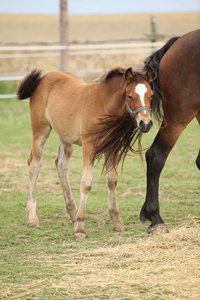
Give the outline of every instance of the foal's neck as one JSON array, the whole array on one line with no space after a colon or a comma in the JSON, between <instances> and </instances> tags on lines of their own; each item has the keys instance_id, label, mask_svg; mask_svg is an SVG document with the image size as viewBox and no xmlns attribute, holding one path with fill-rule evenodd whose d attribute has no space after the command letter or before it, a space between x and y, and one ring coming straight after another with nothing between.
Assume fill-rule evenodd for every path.
<instances>
[{"instance_id":1,"label":"foal's neck","mask_svg":"<svg viewBox=\"0 0 200 300\"><path fill-rule=\"evenodd\" d=\"M123 77L116 77L104 82L102 82L99 86L99 88L104 95L104 99L101 100L105 102L105 103L110 113L111 114L115 114L117 115L122 114L122 111L126 112L126 105L125 101L126 97L126 93L125 88L126 90L126 85L125 81Z\"/></svg>"}]
</instances>

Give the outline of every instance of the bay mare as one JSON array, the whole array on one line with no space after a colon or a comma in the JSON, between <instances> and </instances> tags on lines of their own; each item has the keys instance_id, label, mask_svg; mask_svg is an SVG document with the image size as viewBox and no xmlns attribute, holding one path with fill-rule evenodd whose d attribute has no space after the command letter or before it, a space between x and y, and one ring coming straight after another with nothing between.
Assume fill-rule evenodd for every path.
<instances>
[{"instance_id":1,"label":"bay mare","mask_svg":"<svg viewBox=\"0 0 200 300\"><path fill-rule=\"evenodd\" d=\"M133 150L132 146L137 139L140 132L144 133L149 131L152 125L151 114L151 100L152 92L149 83L149 74L145 77L142 73L134 72L132 68L126 69L118 68L110 71L97 80L88 84L77 75L67 72L50 72L41 77L41 71L35 70L27 75L18 88L17 95L19 100L30 98L30 107L32 131L32 149L28 160L29 170L29 197L27 206L28 224L32 226L40 226L36 211L36 183L41 164L41 157L44 145L53 127L60 138L60 144L56 164L57 169L63 191L67 212L75 224L75 236L80 239L84 239L86 235L84 227L85 208L88 195L92 187L92 169L94 161L105 154L105 161L104 166L107 171L107 178L109 205L109 211L115 231L123 231L125 227L119 216L119 211L116 200L116 169L120 160L125 158L128 150ZM82 146L83 174L80 185L80 205L78 210L72 195L68 178L69 162L73 149L73 144Z\"/></svg>"},{"instance_id":2,"label":"bay mare","mask_svg":"<svg viewBox=\"0 0 200 300\"><path fill-rule=\"evenodd\" d=\"M153 92L152 105L152 109L162 123L159 131L152 145L146 154L147 168L147 183L146 200L141 210L140 217L142 222L149 220L152 222L147 231L149 232L162 230L168 231L160 215L158 192L159 186L159 178L168 156L179 137L182 132L195 117L200 125L200 28L182 36L173 38L166 43L162 48L146 59L144 69L148 73L152 73L152 80L151 85ZM200 150L196 160L196 165L200 170ZM163 116L162 114L163 107Z\"/></svg>"}]
</instances>

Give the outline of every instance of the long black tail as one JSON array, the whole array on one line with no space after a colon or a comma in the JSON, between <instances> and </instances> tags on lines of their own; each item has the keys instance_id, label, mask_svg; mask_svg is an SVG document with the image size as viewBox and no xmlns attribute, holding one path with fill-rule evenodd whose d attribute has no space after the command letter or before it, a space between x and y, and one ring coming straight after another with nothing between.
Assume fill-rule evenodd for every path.
<instances>
[{"instance_id":1,"label":"long black tail","mask_svg":"<svg viewBox=\"0 0 200 300\"><path fill-rule=\"evenodd\" d=\"M34 92L38 86L40 82L41 78L41 75L42 71L38 70L34 70L26 76L22 81L19 86L16 92L17 98L18 100L22 100L30 97Z\"/></svg>"},{"instance_id":2,"label":"long black tail","mask_svg":"<svg viewBox=\"0 0 200 300\"><path fill-rule=\"evenodd\" d=\"M162 110L162 106L160 89L159 74L158 75L160 62L162 58L169 49L179 38L180 37L173 37L161 48L157 51L147 58L146 58L144 62L144 66L143 70L147 73L151 73L152 75L152 80L150 83L153 93L151 107L158 122L162 121L163 117Z\"/></svg>"}]
</instances>

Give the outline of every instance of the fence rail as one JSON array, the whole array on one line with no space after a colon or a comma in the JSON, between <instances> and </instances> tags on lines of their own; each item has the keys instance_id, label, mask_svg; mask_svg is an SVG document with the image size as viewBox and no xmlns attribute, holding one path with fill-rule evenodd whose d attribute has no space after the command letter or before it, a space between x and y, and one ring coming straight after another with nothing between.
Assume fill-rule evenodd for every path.
<instances>
[{"instance_id":1,"label":"fence rail","mask_svg":"<svg viewBox=\"0 0 200 300\"><path fill-rule=\"evenodd\" d=\"M111 44L113 43L107 44L103 44L79 45L59 46L61 45L47 46L0 46L0 51L4 51L8 52L13 51L41 51L58 50L62 50L66 49L70 51L77 50L105 49L120 48L131 48L146 47L159 46L164 43L158 42L149 42L144 43L119 43Z\"/></svg>"},{"instance_id":2,"label":"fence rail","mask_svg":"<svg viewBox=\"0 0 200 300\"><path fill-rule=\"evenodd\" d=\"M106 43L125 42L129 42L133 41L135 42L146 41L155 40L153 41L160 40L161 40L175 36L173 35L175 34L167 33L145 33L144 36L127 37L109 38L88 39L80 40L70 40L69 43L70 45L81 44L95 44ZM32 40L28 41L0 41L0 45L8 46L31 45L60 45L60 41L58 40L52 40L40 41L42 40L35 41Z\"/></svg>"},{"instance_id":3,"label":"fence rail","mask_svg":"<svg viewBox=\"0 0 200 300\"><path fill-rule=\"evenodd\" d=\"M69 57L78 56L116 55L120 54L143 53L147 53L155 51L157 48L162 46L164 42L160 42L175 35L168 33L157 34L156 21L155 17L151 17L151 32L138 37L129 37L100 39L86 40L70 40L69 45L67 46L61 46L59 41L52 40L46 41L12 41L0 42L0 59L22 58L53 57L59 57L62 51L67 50ZM24 75L10 75L0 74L0 81L18 81L22 79ZM100 69L93 69L89 70L76 70L75 73L82 76L90 74L99 73L106 70ZM5 95L0 95L0 99L6 99L15 97L14 93Z\"/></svg>"},{"instance_id":4,"label":"fence rail","mask_svg":"<svg viewBox=\"0 0 200 300\"><path fill-rule=\"evenodd\" d=\"M127 39L125 43L113 43L105 44L101 43L97 44L89 44L69 45L68 47L64 46L56 45L39 45L35 46L31 45L19 45L21 46L12 45L0 46L0 59L13 58L20 58L43 57L56 57L60 56L60 52L57 50L62 50L67 48L70 56L84 56L107 55L127 54L136 53L141 53L148 52L152 49L156 47L160 47L164 44L161 42L148 42L132 43L134 42L127 43ZM24 75L0 75L0 81L18 81L22 79ZM76 74L84 76L89 74L100 73L104 71L103 69L94 69L90 70L76 70ZM8 99L16 96L13 94L8 94L4 95L0 95L0 99Z\"/></svg>"},{"instance_id":5,"label":"fence rail","mask_svg":"<svg viewBox=\"0 0 200 300\"><path fill-rule=\"evenodd\" d=\"M163 46L163 42L147 42L145 43L122 43L108 44L76 45L69 45L68 47L64 46L6 46L0 46L0 59L5 58L42 57L53 57L61 55L59 52L48 52L54 50L60 50L67 49L69 52L69 56L90 56L100 54L104 54L109 55L123 53L148 52L150 48ZM7 52L2 54L1 52ZM40 52L35 52L36 51L42 51ZM27 53L23 53L23 51L26 52ZM11 52L13 53L6 53Z\"/></svg>"}]
</instances>

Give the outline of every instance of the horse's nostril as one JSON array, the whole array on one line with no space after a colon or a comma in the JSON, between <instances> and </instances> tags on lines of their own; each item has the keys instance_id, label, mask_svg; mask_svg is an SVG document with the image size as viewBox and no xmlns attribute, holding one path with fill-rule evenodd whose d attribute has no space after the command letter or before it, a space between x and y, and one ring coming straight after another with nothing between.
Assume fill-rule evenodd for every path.
<instances>
[{"instance_id":1,"label":"horse's nostril","mask_svg":"<svg viewBox=\"0 0 200 300\"><path fill-rule=\"evenodd\" d=\"M151 128L153 124L153 121L151 120L144 122L146 121L141 120L139 123L139 127L142 132L148 132Z\"/></svg>"},{"instance_id":2,"label":"horse's nostril","mask_svg":"<svg viewBox=\"0 0 200 300\"><path fill-rule=\"evenodd\" d=\"M144 121L142 119L139 124L139 125L142 129L145 125Z\"/></svg>"}]
</instances>

